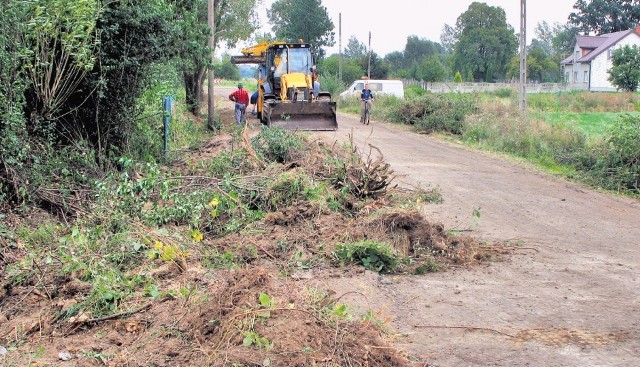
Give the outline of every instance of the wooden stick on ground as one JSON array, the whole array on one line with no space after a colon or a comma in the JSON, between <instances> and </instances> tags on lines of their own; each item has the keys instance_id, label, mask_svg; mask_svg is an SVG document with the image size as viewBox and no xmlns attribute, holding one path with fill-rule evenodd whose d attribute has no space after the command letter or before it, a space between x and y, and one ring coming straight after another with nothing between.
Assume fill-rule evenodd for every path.
<instances>
[{"instance_id":1,"label":"wooden stick on ground","mask_svg":"<svg viewBox=\"0 0 640 367\"><path fill-rule=\"evenodd\" d=\"M484 331L488 331L507 336L507 337L511 338L515 338L515 336L499 331L494 329L482 327L464 326L459 326L437 325L421 325L419 324L412 327L417 328L426 328L455 329L478 330Z\"/></svg>"}]
</instances>

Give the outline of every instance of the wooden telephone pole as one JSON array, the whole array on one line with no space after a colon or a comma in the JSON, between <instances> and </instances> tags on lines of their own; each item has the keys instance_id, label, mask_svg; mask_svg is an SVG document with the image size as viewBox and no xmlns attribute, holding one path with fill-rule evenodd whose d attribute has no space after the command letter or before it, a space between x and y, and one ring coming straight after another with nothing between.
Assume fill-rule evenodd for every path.
<instances>
[{"instance_id":1,"label":"wooden telephone pole","mask_svg":"<svg viewBox=\"0 0 640 367\"><path fill-rule=\"evenodd\" d=\"M207 125L211 130L215 130L215 118L214 95L214 72L212 65L208 70L208 121ZM208 43L210 50L211 66L214 61L215 31L214 16L214 0L208 0L208 25L210 29L210 33Z\"/></svg>"},{"instance_id":2,"label":"wooden telephone pole","mask_svg":"<svg viewBox=\"0 0 640 367\"><path fill-rule=\"evenodd\" d=\"M368 55L368 63L367 78L370 79L371 63L371 31L369 31L369 35L368 46L369 50Z\"/></svg>"},{"instance_id":3,"label":"wooden telephone pole","mask_svg":"<svg viewBox=\"0 0 640 367\"><path fill-rule=\"evenodd\" d=\"M519 101L520 101L519 105L522 112L526 112L527 103L526 98L527 69L527 65L526 36L526 0L521 0L521 16L520 39L520 66Z\"/></svg>"},{"instance_id":4,"label":"wooden telephone pole","mask_svg":"<svg viewBox=\"0 0 640 367\"><path fill-rule=\"evenodd\" d=\"M341 44L342 34L342 26L341 13L339 13L339 33L338 37L339 49L339 55L338 72L338 76L339 80L342 80L342 48Z\"/></svg>"}]
</instances>

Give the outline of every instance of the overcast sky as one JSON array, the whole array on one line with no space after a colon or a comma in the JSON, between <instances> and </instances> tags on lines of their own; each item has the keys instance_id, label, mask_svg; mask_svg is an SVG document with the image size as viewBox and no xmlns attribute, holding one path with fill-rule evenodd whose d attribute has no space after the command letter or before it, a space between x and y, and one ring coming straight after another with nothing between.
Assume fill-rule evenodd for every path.
<instances>
[{"instance_id":1,"label":"overcast sky","mask_svg":"<svg viewBox=\"0 0 640 367\"><path fill-rule=\"evenodd\" d=\"M440 36L445 23L455 27L456 19L469 8L473 0L446 0L442 1L426 0L322 0L322 5L326 7L329 15L335 25L336 45L326 50L328 54L338 53L339 14L342 14L342 49L344 50L350 37L354 36L367 46L369 30L371 32L371 49L382 57L393 51L403 51L408 36L413 35L436 42L440 42ZM573 6L577 0L529 0L526 7L527 15L527 44L534 36L534 29L539 22L546 21L552 26L556 21L562 24L567 22L569 14L574 11ZM501 7L505 10L507 21L518 34L520 30L520 0L480 0L479 2ZM272 31L266 25L266 9L270 8L274 0L265 0L259 11L265 31Z\"/></svg>"}]
</instances>

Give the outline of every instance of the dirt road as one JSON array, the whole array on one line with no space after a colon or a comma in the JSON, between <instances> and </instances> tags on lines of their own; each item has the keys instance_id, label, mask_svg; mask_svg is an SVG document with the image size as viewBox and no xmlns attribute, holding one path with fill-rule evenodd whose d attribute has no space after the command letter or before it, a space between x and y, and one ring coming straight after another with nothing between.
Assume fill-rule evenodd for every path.
<instances>
[{"instance_id":1,"label":"dirt road","mask_svg":"<svg viewBox=\"0 0 640 367\"><path fill-rule=\"evenodd\" d=\"M468 229L471 236L489 241L510 241L528 248L518 251L505 262L498 262L482 268L464 269L420 276L378 276L367 272L359 278L332 279L323 282L339 292L356 290L342 299L354 306L378 310L380 318L390 317L392 326L401 335L396 344L430 366L639 366L640 359L640 202L614 197L558 179L511 161L407 131L395 126L373 122L363 127L355 118L340 114L338 132L313 133L331 141L347 141L349 133L362 151L368 151L367 144L378 146L399 177L397 183L439 187L445 203L428 205L423 212L430 221L445 223L445 228ZM479 209L480 219L472 216L473 209Z\"/></svg>"}]
</instances>

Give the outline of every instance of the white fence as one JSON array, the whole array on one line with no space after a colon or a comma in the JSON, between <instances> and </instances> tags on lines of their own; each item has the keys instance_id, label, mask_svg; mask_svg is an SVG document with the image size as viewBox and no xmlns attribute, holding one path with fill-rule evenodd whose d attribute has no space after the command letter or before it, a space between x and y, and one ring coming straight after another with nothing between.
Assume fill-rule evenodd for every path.
<instances>
[{"instance_id":1,"label":"white fence","mask_svg":"<svg viewBox=\"0 0 640 367\"><path fill-rule=\"evenodd\" d=\"M411 80L404 80L405 87L412 85L417 85L427 91L435 93L466 93L479 92L496 91L502 89L513 89L517 91L519 87L519 83L448 83L440 82L434 83ZM585 83L574 84L558 83L527 83L526 87L527 93L547 93L568 91L575 90L587 90Z\"/></svg>"}]
</instances>

